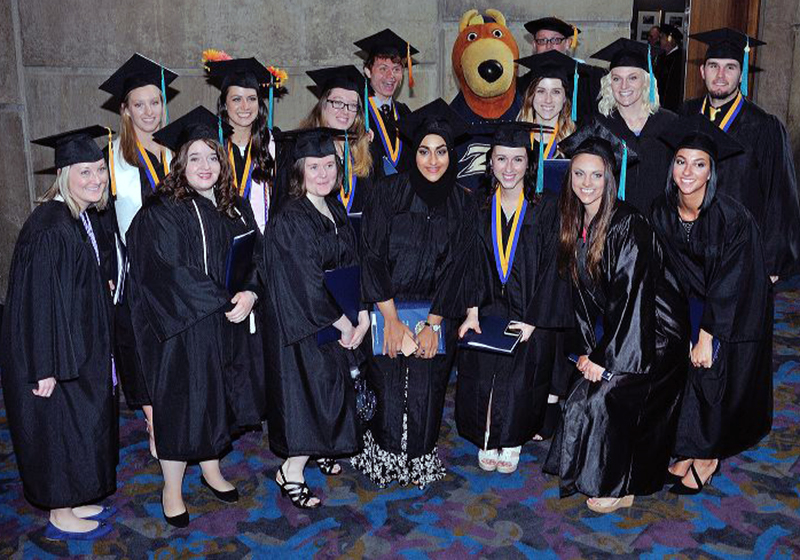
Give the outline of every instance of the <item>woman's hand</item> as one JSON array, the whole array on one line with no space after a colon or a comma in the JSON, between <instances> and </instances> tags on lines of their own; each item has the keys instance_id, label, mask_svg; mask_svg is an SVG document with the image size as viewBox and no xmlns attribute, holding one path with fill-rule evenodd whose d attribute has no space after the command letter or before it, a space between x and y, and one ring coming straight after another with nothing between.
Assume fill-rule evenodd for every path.
<instances>
[{"instance_id":1,"label":"woman's hand","mask_svg":"<svg viewBox=\"0 0 800 560\"><path fill-rule=\"evenodd\" d=\"M523 342L527 342L530 338L535 330L535 326L530 325L526 323L517 321L512 321L510 325L508 326L508 330L517 331L523 332L520 341Z\"/></svg>"},{"instance_id":2,"label":"woman's hand","mask_svg":"<svg viewBox=\"0 0 800 560\"><path fill-rule=\"evenodd\" d=\"M710 368L713 363L713 336L701 328L698 339L698 343L691 348L690 355L691 364L696 368Z\"/></svg>"},{"instance_id":3,"label":"woman's hand","mask_svg":"<svg viewBox=\"0 0 800 560\"><path fill-rule=\"evenodd\" d=\"M358 324L355 328L349 345L344 347L352 350L356 349L362 342L370 327L369 313L365 310L359 311L358 320Z\"/></svg>"},{"instance_id":4,"label":"woman's hand","mask_svg":"<svg viewBox=\"0 0 800 560\"><path fill-rule=\"evenodd\" d=\"M481 335L481 332L479 318L478 307L473 307L468 310L466 319L459 328L458 333L459 340L461 339L466 335L469 330L472 330Z\"/></svg>"},{"instance_id":5,"label":"woman's hand","mask_svg":"<svg viewBox=\"0 0 800 560\"><path fill-rule=\"evenodd\" d=\"M428 324L421 330L416 339L418 343L419 347L414 356L425 359L431 359L435 357L438 349L440 332L436 332L432 327L441 325L443 318L437 315L429 314L427 320Z\"/></svg>"},{"instance_id":6,"label":"woman's hand","mask_svg":"<svg viewBox=\"0 0 800 560\"><path fill-rule=\"evenodd\" d=\"M397 354L401 352L404 337L407 336L413 339L414 335L407 326L400 321L397 317L390 317L384 316L384 334L383 353L387 355L391 358L396 358Z\"/></svg>"},{"instance_id":7,"label":"woman's hand","mask_svg":"<svg viewBox=\"0 0 800 560\"><path fill-rule=\"evenodd\" d=\"M255 293L251 291L237 292L230 301L236 306L230 311L225 313L226 318L233 323L240 323L249 315L257 299L257 297Z\"/></svg>"},{"instance_id":8,"label":"woman's hand","mask_svg":"<svg viewBox=\"0 0 800 560\"><path fill-rule=\"evenodd\" d=\"M345 348L350 349L356 330L346 315L342 314L333 324L334 327L340 331L341 335L339 341L338 341L341 346Z\"/></svg>"},{"instance_id":9,"label":"woman's hand","mask_svg":"<svg viewBox=\"0 0 800 560\"><path fill-rule=\"evenodd\" d=\"M575 367L583 374L584 378L592 382L597 382L601 380L604 369L603 367L589 360L588 355L581 355Z\"/></svg>"},{"instance_id":10,"label":"woman's hand","mask_svg":"<svg viewBox=\"0 0 800 560\"><path fill-rule=\"evenodd\" d=\"M32 393L36 396L45 398L49 398L52 394L56 385L56 380L53 376L42 380L38 380L37 384L37 388L32 390Z\"/></svg>"}]
</instances>

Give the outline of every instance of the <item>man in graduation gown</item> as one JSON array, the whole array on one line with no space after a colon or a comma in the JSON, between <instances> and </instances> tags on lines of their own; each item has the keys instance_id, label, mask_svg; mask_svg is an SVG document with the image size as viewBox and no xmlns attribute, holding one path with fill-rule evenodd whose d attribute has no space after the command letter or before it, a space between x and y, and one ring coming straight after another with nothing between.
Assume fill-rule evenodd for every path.
<instances>
[{"instance_id":1,"label":"man in graduation gown","mask_svg":"<svg viewBox=\"0 0 800 560\"><path fill-rule=\"evenodd\" d=\"M555 50L571 56L578 44L577 36L582 32L579 28L556 17L544 17L526 23L525 28L533 37L532 45L534 54L539 54L551 50ZM577 124L582 124L586 122L597 113L597 104L601 89L600 80L607 72L602 68L587 64L576 58L582 75L578 85L577 100ZM527 74L518 79L518 91L524 95L533 75Z\"/></svg>"},{"instance_id":2,"label":"man in graduation gown","mask_svg":"<svg viewBox=\"0 0 800 560\"><path fill-rule=\"evenodd\" d=\"M403 163L407 156L404 152L404 144L398 132L398 121L411 112L407 105L394 99L403 83L404 67L408 66L409 76L409 86L413 88L412 62L411 57L420 52L388 28L380 32L353 43L367 55L364 64L364 73L369 80L369 94L365 109L368 114L369 129L373 134L371 145L373 164L372 178L378 178L394 174L403 167Z\"/></svg>"},{"instance_id":3,"label":"man in graduation gown","mask_svg":"<svg viewBox=\"0 0 800 560\"><path fill-rule=\"evenodd\" d=\"M681 108L681 114L701 113L744 146L744 153L730 158L719 164L717 171L721 192L737 199L753 214L761 230L767 269L773 281L797 272L800 255L800 207L798 200L797 180L790 146L785 127L777 118L746 98L750 48L765 43L737 31L725 28L690 36L709 45L703 65L700 69L707 91L706 96L688 101Z\"/></svg>"},{"instance_id":4,"label":"man in graduation gown","mask_svg":"<svg viewBox=\"0 0 800 560\"><path fill-rule=\"evenodd\" d=\"M666 24L660 27L660 41L663 52L657 59L654 68L654 72L657 79L661 106L672 111L677 111L683 99L684 71L684 59L682 46L683 36L682 32L674 26Z\"/></svg>"}]
</instances>

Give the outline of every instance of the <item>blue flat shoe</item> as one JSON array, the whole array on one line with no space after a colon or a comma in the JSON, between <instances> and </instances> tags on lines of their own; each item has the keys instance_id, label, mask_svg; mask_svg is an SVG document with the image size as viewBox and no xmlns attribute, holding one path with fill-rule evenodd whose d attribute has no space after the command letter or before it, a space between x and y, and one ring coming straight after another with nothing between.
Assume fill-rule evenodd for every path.
<instances>
[{"instance_id":1,"label":"blue flat shoe","mask_svg":"<svg viewBox=\"0 0 800 560\"><path fill-rule=\"evenodd\" d=\"M64 531L56 527L49 521L43 536L47 539L55 541L74 540L92 541L104 537L113 530L112 525L100 522L96 529L86 532L74 532Z\"/></svg>"},{"instance_id":2,"label":"blue flat shoe","mask_svg":"<svg viewBox=\"0 0 800 560\"><path fill-rule=\"evenodd\" d=\"M104 506L101 512L95 515L83 518L87 520L104 521L114 516L118 511L117 507L111 506Z\"/></svg>"}]
</instances>

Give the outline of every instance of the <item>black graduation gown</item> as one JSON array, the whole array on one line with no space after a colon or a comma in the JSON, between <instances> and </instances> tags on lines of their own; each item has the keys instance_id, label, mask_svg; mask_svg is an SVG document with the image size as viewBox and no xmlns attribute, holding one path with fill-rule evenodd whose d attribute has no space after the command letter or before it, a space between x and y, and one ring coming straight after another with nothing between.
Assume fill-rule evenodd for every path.
<instances>
[{"instance_id":1,"label":"black graduation gown","mask_svg":"<svg viewBox=\"0 0 800 560\"><path fill-rule=\"evenodd\" d=\"M656 113L650 116L638 136L633 133L615 109L609 117L597 115L598 121L625 142L638 156L638 162L628 167L625 194L625 201L632 205L644 215L649 216L652 201L664 192L673 155L671 150L659 137L676 122L677 115L665 109L659 109Z\"/></svg>"},{"instance_id":2,"label":"black graduation gown","mask_svg":"<svg viewBox=\"0 0 800 560\"><path fill-rule=\"evenodd\" d=\"M687 299L667 263L653 231L643 217L626 203L618 203L608 229L599 284L593 285L585 271L586 246L579 241L579 285L573 288L573 299L580 337L576 354L588 354L591 361L614 373L613 379L593 383L580 376L574 384L565 404L562 424L558 428L545 465L545 472L560 475L561 496L580 492L593 497L621 497L629 494L642 495L654 493L662 488L672 449L682 393L688 368L689 322ZM595 325L598 317L603 326L602 339L595 340Z\"/></svg>"},{"instance_id":3,"label":"black graduation gown","mask_svg":"<svg viewBox=\"0 0 800 560\"><path fill-rule=\"evenodd\" d=\"M717 194L710 206L696 219L688 237L678 217L677 209L662 196L654 204L651 221L680 280L689 296L704 302L701 327L721 342L718 356L710 369L691 367L682 402L674 454L681 457L713 459L729 457L753 446L771 430L773 404L772 383L772 308L771 285L767 274L758 228L752 215L738 202L723 194Z\"/></svg>"},{"instance_id":4,"label":"black graduation gown","mask_svg":"<svg viewBox=\"0 0 800 560\"><path fill-rule=\"evenodd\" d=\"M73 219L65 202L49 201L38 206L25 223L18 238L12 258L0 349L4 401L15 454L26 498L32 503L49 509L74 506L97 500L115 490L118 447L116 400L113 393L111 354L111 305L108 285L98 266L94 250L81 221ZM50 399L31 394L38 380L53 377L58 381ZM92 216L93 230L98 231L96 216Z\"/></svg>"},{"instance_id":5,"label":"black graduation gown","mask_svg":"<svg viewBox=\"0 0 800 560\"><path fill-rule=\"evenodd\" d=\"M272 451L282 457L306 455L321 457L337 457L353 455L360 449L361 434L355 408L355 392L349 369L357 363L353 352L345 349L336 341L319 346L315 335L321 330L332 325L342 314L324 282L324 271L358 265L357 241L341 204L333 196L327 199L335 224L317 210L308 198L304 196L288 201L270 223L265 234L264 257L267 290L265 323L272 327L266 332L269 442Z\"/></svg>"},{"instance_id":6,"label":"black graduation gown","mask_svg":"<svg viewBox=\"0 0 800 560\"><path fill-rule=\"evenodd\" d=\"M131 316L130 301L126 294L130 288L130 278L126 275L121 299L114 308L114 351L116 370L119 376L121 388L129 408L136 409L151 403L141 367L135 348L135 338ZM108 207L101 214L101 224L103 232L112 239L118 239L124 252L125 241L120 232L116 214L115 198L110 195ZM139 177L143 204L154 192L144 169L139 167ZM163 165L157 164L153 166L160 182L165 176ZM151 161L155 163L159 160L152 152L146 151ZM108 163L108 147L102 151ZM111 279L117 282L117 273L116 268Z\"/></svg>"},{"instance_id":7,"label":"black graduation gown","mask_svg":"<svg viewBox=\"0 0 800 560\"><path fill-rule=\"evenodd\" d=\"M491 393L491 426L487 449L519 446L531 438L542 426L553 373L559 369L562 357L557 355L558 340L574 322L569 284L559 277L556 264L556 254L558 234L558 210L556 196L545 195L535 207L529 203L521 228L510 276L504 289L496 269L492 235L493 207L480 211L477 249L470 257L470 266L476 278L469 306L479 306L479 316L499 316L507 320L518 320L537 327L528 342L520 343L512 356L464 349L459 349L456 401L456 423L460 435L479 447L483 448L488 404ZM503 238L505 243L511 233L511 223L503 226Z\"/></svg>"},{"instance_id":8,"label":"black graduation gown","mask_svg":"<svg viewBox=\"0 0 800 560\"><path fill-rule=\"evenodd\" d=\"M395 302L420 300L431 301L430 313L445 317L445 354L431 359L379 356L372 357L367 381L377 396L377 410L369 427L376 442L383 450L396 454L402 454L403 416L407 411L407 454L410 460L429 453L434 449L440 430L446 388L455 356L458 325L466 312L463 283L467 281L468 257L475 248L476 210L470 193L456 184L443 204L431 208L414 193L407 172L385 178L378 183L365 211L362 226L362 297L371 304L394 298ZM407 378L408 389L407 403L403 398Z\"/></svg>"},{"instance_id":9,"label":"black graduation gown","mask_svg":"<svg viewBox=\"0 0 800 560\"><path fill-rule=\"evenodd\" d=\"M141 361L153 407L156 448L160 459L188 461L218 458L228 447L234 434L241 429L259 424L265 415L264 371L261 333L250 334L250 319L238 324L230 323L223 314L233 307L225 283L226 260L233 237L255 228L258 237L254 259L259 259L261 238L249 204L237 196L236 206L240 215L232 219L219 212L212 202L196 194L177 202L161 192L149 199L134 219L128 234L131 282L130 297L137 352ZM255 268L245 288L263 297ZM206 247L199 220L198 213L202 218ZM207 252L207 274L203 253Z\"/></svg>"},{"instance_id":10,"label":"black graduation gown","mask_svg":"<svg viewBox=\"0 0 800 560\"><path fill-rule=\"evenodd\" d=\"M381 137L381 128L370 109L369 114L369 119L370 129L374 135L370 148L373 164L371 176L376 180L386 176L384 169L384 158L391 163L391 159ZM409 159L409 152L411 148L407 146L405 141L401 138L401 146L398 164L395 166L398 172L403 171L407 166ZM387 141L393 145L398 133L397 127L397 123L384 123L389 137ZM393 101L395 107L398 115L398 121L412 112L407 105L397 101Z\"/></svg>"},{"instance_id":11,"label":"black graduation gown","mask_svg":"<svg viewBox=\"0 0 800 560\"><path fill-rule=\"evenodd\" d=\"M727 132L745 148L745 152L722 161L718 165L718 182L721 192L738 200L752 213L760 227L768 273L786 278L797 272L800 261L800 205L798 201L798 189L792 152L785 127L775 116L769 114L754 103L745 100L740 112ZM685 102L680 112L687 115L701 112L703 97ZM726 112L724 107L716 119L718 123Z\"/></svg>"},{"instance_id":12,"label":"black graduation gown","mask_svg":"<svg viewBox=\"0 0 800 560\"><path fill-rule=\"evenodd\" d=\"M657 62L654 69L654 74L656 78L658 87L659 97L661 107L673 111L678 111L682 102L683 97L684 77L684 61L682 48L678 48L668 54L663 54L657 58Z\"/></svg>"},{"instance_id":13,"label":"black graduation gown","mask_svg":"<svg viewBox=\"0 0 800 560\"><path fill-rule=\"evenodd\" d=\"M374 179L372 175L364 177L357 177L355 186L350 195L351 198L350 207L348 211L349 214L355 214L362 213L373 190ZM344 207L345 203L340 192L334 197Z\"/></svg>"}]
</instances>

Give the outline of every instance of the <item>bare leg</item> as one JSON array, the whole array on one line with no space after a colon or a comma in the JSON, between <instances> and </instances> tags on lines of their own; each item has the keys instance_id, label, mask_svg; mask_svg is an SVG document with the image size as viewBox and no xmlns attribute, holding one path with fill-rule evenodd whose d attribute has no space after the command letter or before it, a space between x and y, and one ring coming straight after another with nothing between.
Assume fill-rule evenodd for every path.
<instances>
[{"instance_id":1,"label":"bare leg","mask_svg":"<svg viewBox=\"0 0 800 560\"><path fill-rule=\"evenodd\" d=\"M59 508L50 510L49 520L55 527L63 531L82 533L92 531L99 526L99 521L81 519L74 514L72 508L67 507L65 508Z\"/></svg>"},{"instance_id":2,"label":"bare leg","mask_svg":"<svg viewBox=\"0 0 800 560\"><path fill-rule=\"evenodd\" d=\"M203 476L208 483L215 489L222 492L233 490L234 486L223 477L220 468L220 464L218 459L203 461L199 462Z\"/></svg>"},{"instance_id":3,"label":"bare leg","mask_svg":"<svg viewBox=\"0 0 800 560\"><path fill-rule=\"evenodd\" d=\"M718 459L694 459L692 463L699 477L703 484L707 483L714 473L719 464ZM688 488L697 489L698 485L696 479L688 471L682 480L682 484Z\"/></svg>"},{"instance_id":4,"label":"bare leg","mask_svg":"<svg viewBox=\"0 0 800 560\"><path fill-rule=\"evenodd\" d=\"M155 444L153 420L153 409L152 405L143 405L142 409L144 413L147 425L147 429L149 437L149 447L152 458L158 459Z\"/></svg>"},{"instance_id":5,"label":"bare leg","mask_svg":"<svg viewBox=\"0 0 800 560\"><path fill-rule=\"evenodd\" d=\"M169 517L174 517L179 515L186 511L182 496L182 485L186 464L185 462L180 461L160 460L162 471L164 478L164 487L162 491L162 503L165 515Z\"/></svg>"},{"instance_id":6,"label":"bare leg","mask_svg":"<svg viewBox=\"0 0 800 560\"><path fill-rule=\"evenodd\" d=\"M669 472L674 475L680 477L685 477L690 467L694 460L690 458L678 461L672 464L668 469Z\"/></svg>"}]
</instances>

